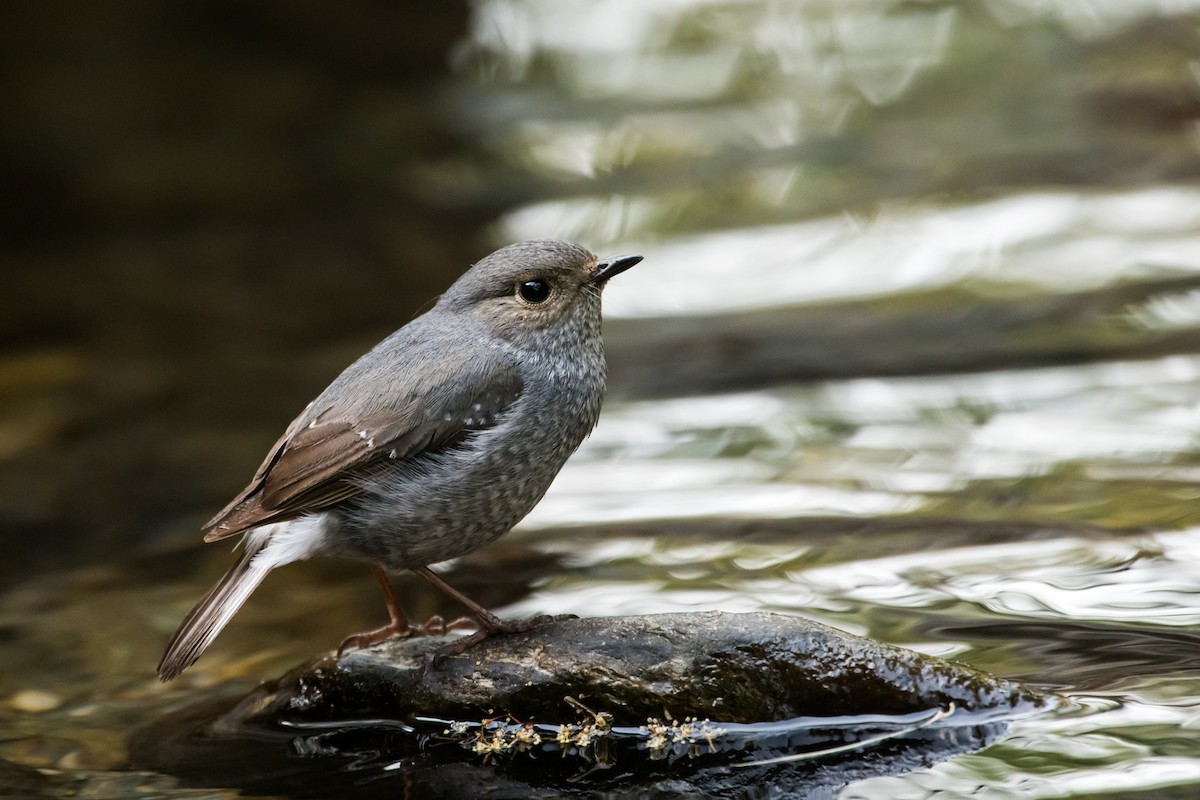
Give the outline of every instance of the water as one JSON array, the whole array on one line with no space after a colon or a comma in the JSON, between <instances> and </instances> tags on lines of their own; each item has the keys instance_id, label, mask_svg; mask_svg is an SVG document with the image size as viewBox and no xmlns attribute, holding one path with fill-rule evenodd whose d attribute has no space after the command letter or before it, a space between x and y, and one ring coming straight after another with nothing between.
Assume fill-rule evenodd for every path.
<instances>
[{"instance_id":1,"label":"water","mask_svg":"<svg viewBox=\"0 0 1200 800\"><path fill-rule=\"evenodd\" d=\"M233 790L191 790L175 776L128 771L128 732L197 701L230 697L327 649L383 614L372 584L356 566L305 563L273 575L193 672L166 688L152 676L163 643L183 613L229 561L226 548L198 546L195 528L238 489L283 424L337 371L492 245L527 236L576 238L601 253L642 252L647 261L605 293L613 387L601 423L518 534L449 568L448 580L502 614L773 610L792 613L1064 693L1061 710L1021 720L988 748L901 775L851 783L839 797L1193 797L1200 788L1200 578L1200 302L1196 3L1176 2L569 2L482 1L425 18L326 20L263 6L254 20L122 9L126 25L86 17L73 32L132 30L186 46L197 71L166 74L152 48L131 48L122 68L75 72L36 36L11 37L31 58L10 102L21 112L6 169L35 187L13 225L0 318L0 512L6 549L0 609L0 783L10 794L49 795L66 786L96 796L233 796ZM171 120L168 88L189 87L220 110L179 129L116 116L99 100L132 92L148 120ZM414 616L453 611L412 581L399 581ZM5 28L45 35L65 22L15 20Z\"/></svg>"}]
</instances>

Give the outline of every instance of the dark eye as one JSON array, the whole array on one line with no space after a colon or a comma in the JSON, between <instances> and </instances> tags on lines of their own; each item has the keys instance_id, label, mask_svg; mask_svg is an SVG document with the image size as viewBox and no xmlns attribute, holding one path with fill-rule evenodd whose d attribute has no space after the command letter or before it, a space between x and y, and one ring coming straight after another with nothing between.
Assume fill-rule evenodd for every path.
<instances>
[{"instance_id":1,"label":"dark eye","mask_svg":"<svg viewBox=\"0 0 1200 800\"><path fill-rule=\"evenodd\" d=\"M550 285L547 281L539 279L532 279L522 282L518 287L518 292L524 301L534 304L538 304L544 302L550 294Z\"/></svg>"}]
</instances>

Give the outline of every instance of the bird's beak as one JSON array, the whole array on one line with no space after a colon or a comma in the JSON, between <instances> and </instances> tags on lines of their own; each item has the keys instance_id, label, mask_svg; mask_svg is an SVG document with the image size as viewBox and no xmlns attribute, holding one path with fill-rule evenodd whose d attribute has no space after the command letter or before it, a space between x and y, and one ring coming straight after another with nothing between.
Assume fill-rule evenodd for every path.
<instances>
[{"instance_id":1,"label":"bird's beak","mask_svg":"<svg viewBox=\"0 0 1200 800\"><path fill-rule=\"evenodd\" d=\"M644 259L639 255L626 255L600 260L592 274L591 281L597 284L602 284L611 278L627 270Z\"/></svg>"}]
</instances>

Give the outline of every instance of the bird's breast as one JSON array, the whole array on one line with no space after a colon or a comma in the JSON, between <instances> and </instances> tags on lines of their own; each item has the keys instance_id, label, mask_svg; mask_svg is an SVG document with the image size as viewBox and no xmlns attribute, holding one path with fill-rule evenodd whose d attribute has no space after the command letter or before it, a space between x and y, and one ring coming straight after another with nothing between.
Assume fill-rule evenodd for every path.
<instances>
[{"instance_id":1,"label":"bird's breast","mask_svg":"<svg viewBox=\"0 0 1200 800\"><path fill-rule=\"evenodd\" d=\"M363 488L363 492L337 510L339 523L334 548L344 555L378 562L393 569L411 568L459 557L493 541L520 521L540 500L563 465L596 424L604 392L603 357L572 363L536 364L526 373L523 394L497 417L491 427L471 432L452 448L396 463Z\"/></svg>"}]
</instances>

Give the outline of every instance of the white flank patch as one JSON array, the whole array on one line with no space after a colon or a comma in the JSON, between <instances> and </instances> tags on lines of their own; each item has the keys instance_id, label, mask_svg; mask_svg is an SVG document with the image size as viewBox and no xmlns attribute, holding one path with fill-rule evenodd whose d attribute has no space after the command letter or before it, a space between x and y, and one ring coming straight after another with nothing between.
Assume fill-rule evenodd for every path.
<instances>
[{"instance_id":1,"label":"white flank patch","mask_svg":"<svg viewBox=\"0 0 1200 800\"><path fill-rule=\"evenodd\" d=\"M262 550L253 558L252 569L263 567L267 570L307 558L321 551L326 533L326 514L307 514L297 519L262 526L247 534L247 548L254 548L262 543Z\"/></svg>"}]
</instances>

